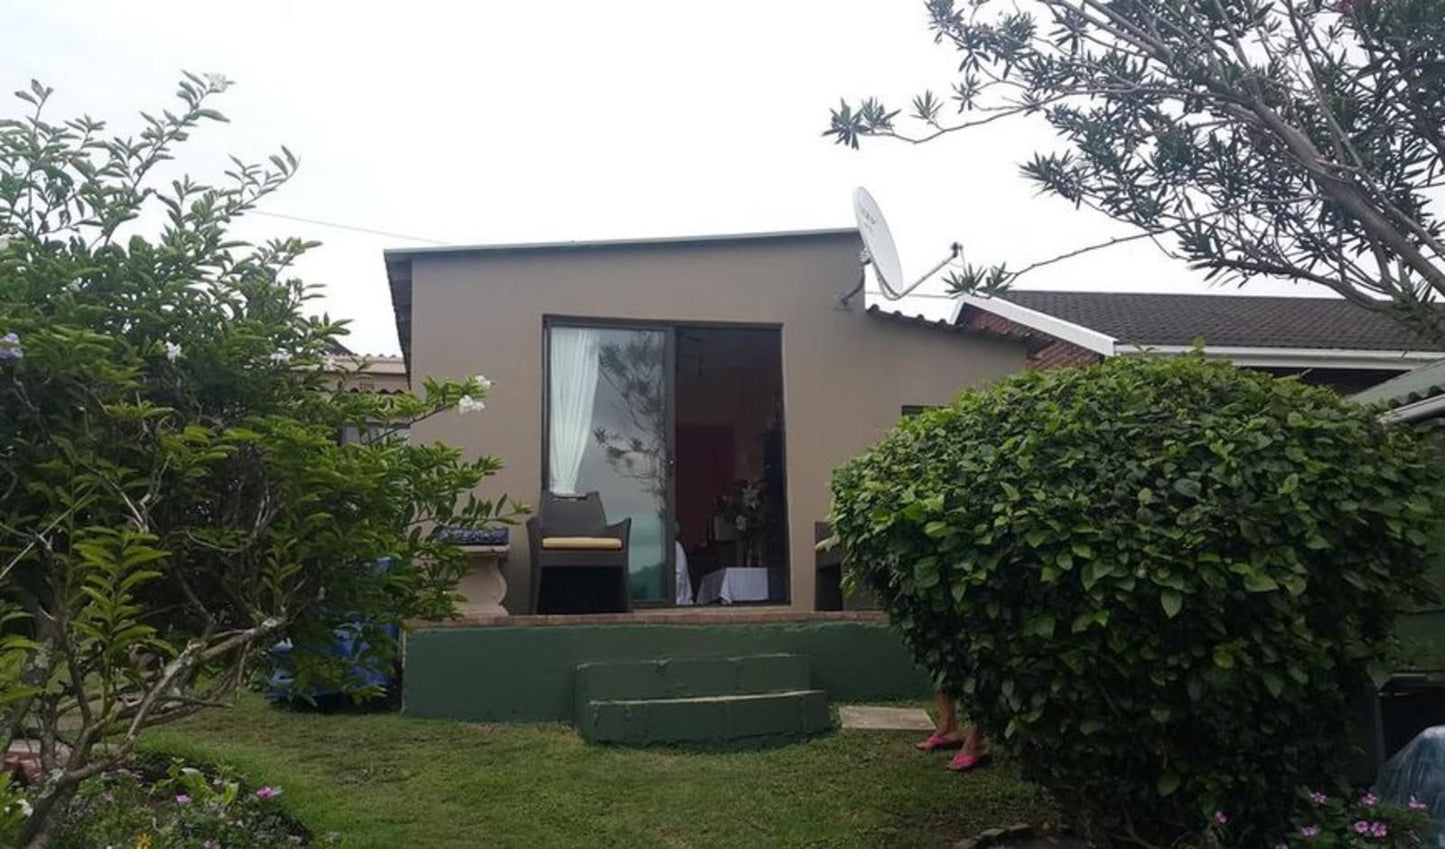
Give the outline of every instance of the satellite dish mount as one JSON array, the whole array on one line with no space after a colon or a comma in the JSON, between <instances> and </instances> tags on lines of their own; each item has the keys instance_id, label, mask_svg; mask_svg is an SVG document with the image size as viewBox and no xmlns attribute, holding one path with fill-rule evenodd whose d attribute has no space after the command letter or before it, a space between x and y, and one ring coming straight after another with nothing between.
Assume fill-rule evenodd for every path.
<instances>
[{"instance_id":1,"label":"satellite dish mount","mask_svg":"<svg viewBox=\"0 0 1445 849\"><path fill-rule=\"evenodd\" d=\"M949 255L914 282L900 290L894 287L902 284L903 274L900 259L888 225L878 205L866 189L859 187L854 192L855 219L865 248L860 255L860 280L853 289L839 297L839 309L849 309L851 299L866 286L866 266L872 265L878 280L881 292L887 300L897 301L907 296L936 273L961 256L963 247L957 241L951 245Z\"/></svg>"}]
</instances>

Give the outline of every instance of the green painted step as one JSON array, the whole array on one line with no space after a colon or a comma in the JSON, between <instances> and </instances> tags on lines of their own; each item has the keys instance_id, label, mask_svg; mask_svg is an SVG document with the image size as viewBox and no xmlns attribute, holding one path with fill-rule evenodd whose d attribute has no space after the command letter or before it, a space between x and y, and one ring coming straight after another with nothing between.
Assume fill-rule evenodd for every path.
<instances>
[{"instance_id":1,"label":"green painted step","mask_svg":"<svg viewBox=\"0 0 1445 849\"><path fill-rule=\"evenodd\" d=\"M773 653L731 657L594 662L577 665L574 678L575 716L580 717L584 706L595 701L679 698L801 690L812 688L810 661L804 654Z\"/></svg>"},{"instance_id":2,"label":"green painted step","mask_svg":"<svg viewBox=\"0 0 1445 849\"><path fill-rule=\"evenodd\" d=\"M678 746L717 749L739 749L786 745L829 730L832 724L825 691L814 689L665 698L596 700L588 702L577 717L577 728L584 739L592 742L639 746Z\"/></svg>"}]
</instances>

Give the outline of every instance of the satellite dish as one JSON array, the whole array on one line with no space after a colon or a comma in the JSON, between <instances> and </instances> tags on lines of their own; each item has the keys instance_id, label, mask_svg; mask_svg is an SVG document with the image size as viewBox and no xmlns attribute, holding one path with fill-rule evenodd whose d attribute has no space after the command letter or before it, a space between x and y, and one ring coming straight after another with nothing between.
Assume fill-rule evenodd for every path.
<instances>
[{"instance_id":1,"label":"satellite dish","mask_svg":"<svg viewBox=\"0 0 1445 849\"><path fill-rule=\"evenodd\" d=\"M865 247L864 264L873 264L883 295L890 300L899 300L906 296L937 272L961 255L961 245L953 243L950 255L914 283L901 289L894 288L903 285L903 273L897 249L886 221L877 203L865 188L859 186L854 193L854 210L858 229ZM840 308L848 309L848 301L862 289L865 277L861 277L858 286L838 299Z\"/></svg>"},{"instance_id":2,"label":"satellite dish","mask_svg":"<svg viewBox=\"0 0 1445 849\"><path fill-rule=\"evenodd\" d=\"M876 201L866 189L860 186L854 192L854 207L856 222L866 250L884 291L890 295L895 291L893 286L903 286L903 274L898 252L886 220Z\"/></svg>"}]
</instances>

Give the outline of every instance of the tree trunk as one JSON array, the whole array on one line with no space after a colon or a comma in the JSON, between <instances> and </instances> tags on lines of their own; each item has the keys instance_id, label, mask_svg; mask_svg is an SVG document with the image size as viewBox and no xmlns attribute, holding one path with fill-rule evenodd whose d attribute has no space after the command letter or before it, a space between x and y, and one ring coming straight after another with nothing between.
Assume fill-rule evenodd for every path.
<instances>
[{"instance_id":1,"label":"tree trunk","mask_svg":"<svg viewBox=\"0 0 1445 849\"><path fill-rule=\"evenodd\" d=\"M58 827L78 787L77 782L62 779L60 783L47 787L33 804L33 811L20 835L20 841L18 845L24 849L45 849L51 845Z\"/></svg>"}]
</instances>

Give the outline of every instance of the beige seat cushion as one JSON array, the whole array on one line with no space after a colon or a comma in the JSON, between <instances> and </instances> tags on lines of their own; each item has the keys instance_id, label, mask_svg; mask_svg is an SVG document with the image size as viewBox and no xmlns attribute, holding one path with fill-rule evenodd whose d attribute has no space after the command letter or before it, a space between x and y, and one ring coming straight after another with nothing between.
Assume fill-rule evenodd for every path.
<instances>
[{"instance_id":1,"label":"beige seat cushion","mask_svg":"<svg viewBox=\"0 0 1445 849\"><path fill-rule=\"evenodd\" d=\"M546 537L541 540L542 549L547 550L621 550L623 546L622 540L610 537Z\"/></svg>"}]
</instances>

